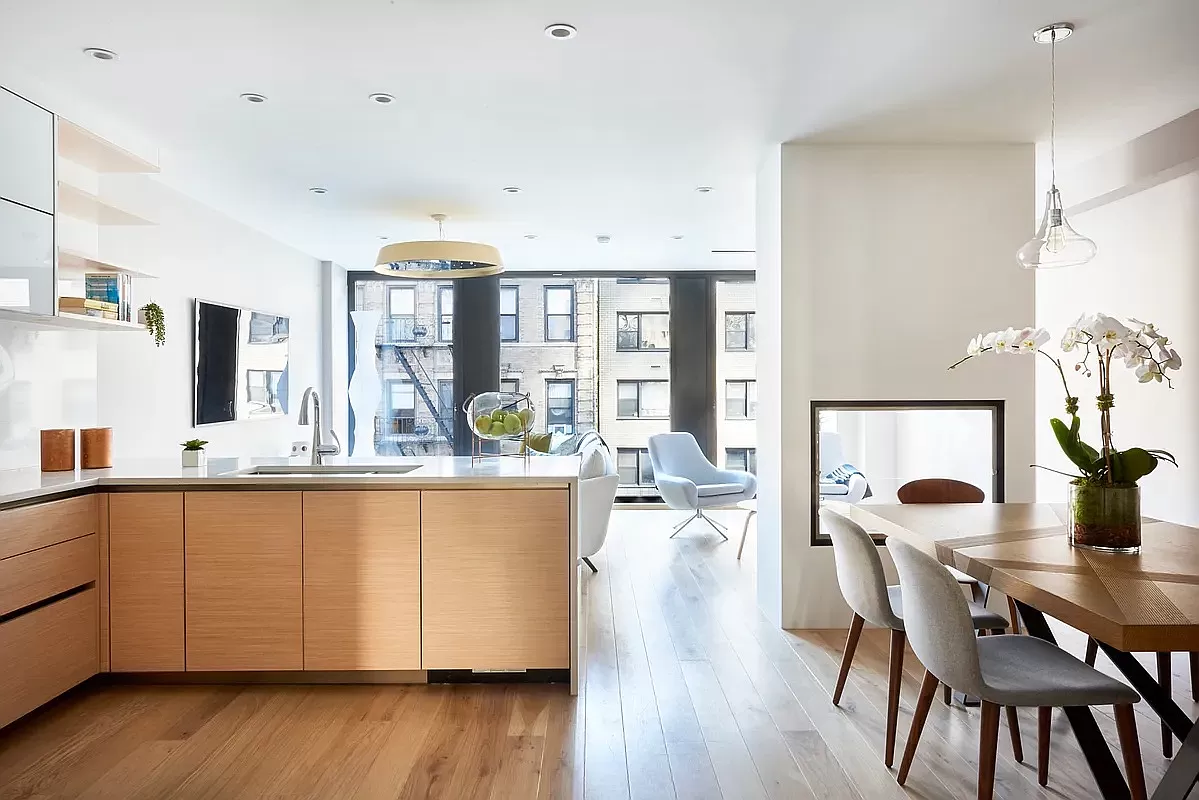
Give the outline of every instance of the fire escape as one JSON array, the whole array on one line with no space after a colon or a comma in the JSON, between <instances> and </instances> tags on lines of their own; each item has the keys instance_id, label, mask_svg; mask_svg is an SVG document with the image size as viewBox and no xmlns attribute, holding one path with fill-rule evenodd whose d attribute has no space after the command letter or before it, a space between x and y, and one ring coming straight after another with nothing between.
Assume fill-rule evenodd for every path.
<instances>
[{"instance_id":1,"label":"fire escape","mask_svg":"<svg viewBox=\"0 0 1199 800\"><path fill-rule=\"evenodd\" d=\"M402 369L413 386L420 403L434 421L436 434L425 425L418 425L415 418L391 417L376 420L376 441L383 440L397 447L400 455L422 455L444 442L452 453L453 445L453 409L442 410L436 383L417 354L427 356L434 350L425 339L428 335L427 327L416 324L412 316L384 318L376 338L376 348L381 361L391 356ZM452 346L447 346L448 352L452 353Z\"/></svg>"}]
</instances>

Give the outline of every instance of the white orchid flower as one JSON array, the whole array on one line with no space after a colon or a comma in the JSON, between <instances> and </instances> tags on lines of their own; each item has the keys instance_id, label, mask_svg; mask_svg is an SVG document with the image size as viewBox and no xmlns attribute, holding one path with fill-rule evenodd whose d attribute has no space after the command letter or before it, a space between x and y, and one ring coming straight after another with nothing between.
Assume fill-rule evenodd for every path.
<instances>
[{"instance_id":1,"label":"white orchid flower","mask_svg":"<svg viewBox=\"0 0 1199 800\"><path fill-rule=\"evenodd\" d=\"M996 353L1005 354L1013 352L1014 346L1018 337L1018 332L1011 328L1002 331L996 332L993 344L993 348Z\"/></svg>"},{"instance_id":2,"label":"white orchid flower","mask_svg":"<svg viewBox=\"0 0 1199 800\"><path fill-rule=\"evenodd\" d=\"M1163 378L1163 374L1157 363L1150 359L1146 359L1136 370L1136 375L1141 383L1146 383L1152 381L1161 382Z\"/></svg>"},{"instance_id":3,"label":"white orchid flower","mask_svg":"<svg viewBox=\"0 0 1199 800\"><path fill-rule=\"evenodd\" d=\"M966 352L967 356L972 357L980 355L983 351L983 334L978 334L972 338L968 344Z\"/></svg>"},{"instance_id":4,"label":"white orchid flower","mask_svg":"<svg viewBox=\"0 0 1199 800\"><path fill-rule=\"evenodd\" d=\"M1060 344L1060 349L1064 352L1071 352L1079 345L1085 343L1086 339L1086 333L1085 329L1087 324L1086 315L1081 315L1073 324L1066 329Z\"/></svg>"},{"instance_id":5,"label":"white orchid flower","mask_svg":"<svg viewBox=\"0 0 1199 800\"><path fill-rule=\"evenodd\" d=\"M994 348L996 339L998 338L999 332L990 332L983 335L981 343L981 347L985 350Z\"/></svg>"},{"instance_id":6,"label":"white orchid flower","mask_svg":"<svg viewBox=\"0 0 1199 800\"><path fill-rule=\"evenodd\" d=\"M1092 336L1097 348L1101 353L1106 354L1122 346L1134 334L1131 330L1116 319L1104 314L1097 314L1094 319L1087 327L1086 332Z\"/></svg>"},{"instance_id":7,"label":"white orchid flower","mask_svg":"<svg viewBox=\"0 0 1199 800\"><path fill-rule=\"evenodd\" d=\"M1141 336L1146 337L1154 341L1165 338L1157 331L1155 325L1150 322L1144 322L1134 318L1129 318L1129 322L1138 327L1137 333Z\"/></svg>"},{"instance_id":8,"label":"white orchid flower","mask_svg":"<svg viewBox=\"0 0 1199 800\"><path fill-rule=\"evenodd\" d=\"M1024 353L1034 353L1043 346L1048 343L1051 337L1047 330L1043 328L1026 328L1019 333L1013 352Z\"/></svg>"},{"instance_id":9,"label":"white orchid flower","mask_svg":"<svg viewBox=\"0 0 1199 800\"><path fill-rule=\"evenodd\" d=\"M1158 359L1162 370L1168 369L1179 370L1182 365L1182 359L1176 350L1160 345L1159 350Z\"/></svg>"}]
</instances>

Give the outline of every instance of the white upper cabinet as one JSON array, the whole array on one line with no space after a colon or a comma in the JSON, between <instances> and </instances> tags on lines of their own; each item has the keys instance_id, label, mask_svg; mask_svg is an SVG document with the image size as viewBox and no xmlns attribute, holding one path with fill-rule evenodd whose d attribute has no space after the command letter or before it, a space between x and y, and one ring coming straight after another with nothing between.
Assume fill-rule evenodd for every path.
<instances>
[{"instance_id":1,"label":"white upper cabinet","mask_svg":"<svg viewBox=\"0 0 1199 800\"><path fill-rule=\"evenodd\" d=\"M0 198L52 215L54 211L55 179L54 117L52 113L0 87Z\"/></svg>"}]
</instances>

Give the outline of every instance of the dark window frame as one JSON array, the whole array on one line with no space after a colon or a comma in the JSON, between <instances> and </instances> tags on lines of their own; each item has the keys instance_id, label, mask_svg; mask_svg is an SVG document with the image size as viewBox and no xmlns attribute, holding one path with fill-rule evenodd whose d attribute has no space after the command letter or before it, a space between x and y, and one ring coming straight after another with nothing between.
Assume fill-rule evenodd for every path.
<instances>
[{"instance_id":1,"label":"dark window frame","mask_svg":"<svg viewBox=\"0 0 1199 800\"><path fill-rule=\"evenodd\" d=\"M819 415L824 411L857 410L916 410L931 409L964 410L976 409L992 411L992 503L1005 503L1005 423L1006 401L993 400L810 400L810 492L811 502L810 545L815 546L832 546L831 538L820 533L819 516L820 499L819 490ZM886 537L880 534L870 534L877 545L883 545Z\"/></svg>"},{"instance_id":2,"label":"dark window frame","mask_svg":"<svg viewBox=\"0 0 1199 800\"><path fill-rule=\"evenodd\" d=\"M669 311L617 311L616 338L616 352L669 352ZM667 347L660 348L643 346L642 325L642 319L646 316L658 316L665 317L667 322ZM621 317L636 317L637 321L636 328L636 346L631 347L621 346L621 332L620 323Z\"/></svg>"},{"instance_id":3,"label":"dark window frame","mask_svg":"<svg viewBox=\"0 0 1199 800\"><path fill-rule=\"evenodd\" d=\"M501 344L520 342L520 327L519 323L520 319L520 289L519 285L501 285L500 290L500 340ZM505 291L511 291L515 296L515 312L511 314L507 314L503 313L503 297ZM513 330L514 334L512 338L505 338L504 333L504 321L506 317L510 317L513 321Z\"/></svg>"},{"instance_id":4,"label":"dark window frame","mask_svg":"<svg viewBox=\"0 0 1199 800\"><path fill-rule=\"evenodd\" d=\"M756 328L752 346L750 332L756 316L756 311L725 311L724 316L724 352L756 352ZM740 346L729 346L729 318L739 316L744 318L743 328L739 333L743 336L744 344Z\"/></svg>"},{"instance_id":5,"label":"dark window frame","mask_svg":"<svg viewBox=\"0 0 1199 800\"><path fill-rule=\"evenodd\" d=\"M453 307L453 284L437 284L436 289L436 312L437 342L452 343L454 314ZM450 295L450 314L443 313L443 296L447 290ZM449 328L448 337L446 333L447 324Z\"/></svg>"},{"instance_id":6,"label":"dark window frame","mask_svg":"<svg viewBox=\"0 0 1199 800\"><path fill-rule=\"evenodd\" d=\"M725 413L724 420L729 421L756 421L756 389L757 379L725 379ZM742 414L738 416L731 414L730 407L729 387L734 384L740 384L744 386ZM754 403L755 407L752 414L750 408L750 385L754 387Z\"/></svg>"},{"instance_id":7,"label":"dark window frame","mask_svg":"<svg viewBox=\"0 0 1199 800\"><path fill-rule=\"evenodd\" d=\"M562 427L561 423L551 422L550 407L550 387L554 385L570 385L570 430L563 432L569 435L575 433L577 428L577 383L575 378L546 378L545 383L546 414L545 415L547 432L552 425Z\"/></svg>"},{"instance_id":8,"label":"dark window frame","mask_svg":"<svg viewBox=\"0 0 1199 800\"><path fill-rule=\"evenodd\" d=\"M650 476L653 476L652 464L649 453L648 448L630 447L617 447L616 458L617 474L620 475L620 456L633 454L636 458L637 483L627 483L618 479L618 487L635 488L654 487L657 483L651 479L648 483L643 480L645 473L645 466L649 465Z\"/></svg>"},{"instance_id":9,"label":"dark window frame","mask_svg":"<svg viewBox=\"0 0 1199 800\"><path fill-rule=\"evenodd\" d=\"M668 385L667 394L669 399L669 379L649 378L645 379L616 379L616 419L621 420L670 420L670 414L669 407L665 416L649 416L641 414L642 406L642 385L646 383L660 383ZM632 384L637 386L637 414L633 416L621 415L620 410L620 388L622 384Z\"/></svg>"},{"instance_id":10,"label":"dark window frame","mask_svg":"<svg viewBox=\"0 0 1199 800\"><path fill-rule=\"evenodd\" d=\"M545 342L575 342L577 338L576 292L574 284L548 284L543 287L543 333ZM549 310L549 301L550 291L568 290L570 294L570 309L569 314L551 314ZM550 338L550 317L560 318L569 316L569 335L565 338Z\"/></svg>"}]
</instances>

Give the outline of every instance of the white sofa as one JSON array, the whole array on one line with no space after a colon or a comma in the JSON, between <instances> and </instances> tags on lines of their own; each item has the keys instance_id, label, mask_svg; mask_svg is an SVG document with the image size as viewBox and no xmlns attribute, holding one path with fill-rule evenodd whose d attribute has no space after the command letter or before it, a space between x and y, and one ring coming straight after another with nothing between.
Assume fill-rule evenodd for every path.
<instances>
[{"instance_id":1,"label":"white sofa","mask_svg":"<svg viewBox=\"0 0 1199 800\"><path fill-rule=\"evenodd\" d=\"M597 435L584 437L579 451L582 461L580 471L578 520L579 536L579 559L589 567L593 573L598 571L591 558L602 549L607 536L611 514L619 483L619 479L611 453L601 438Z\"/></svg>"},{"instance_id":2,"label":"white sofa","mask_svg":"<svg viewBox=\"0 0 1199 800\"><path fill-rule=\"evenodd\" d=\"M822 500L834 500L854 504L859 503L865 496L869 487L867 479L860 473L849 477L848 483L826 482L826 476L846 463L839 433L822 431L819 435L819 468L820 472L819 493Z\"/></svg>"}]
</instances>

